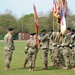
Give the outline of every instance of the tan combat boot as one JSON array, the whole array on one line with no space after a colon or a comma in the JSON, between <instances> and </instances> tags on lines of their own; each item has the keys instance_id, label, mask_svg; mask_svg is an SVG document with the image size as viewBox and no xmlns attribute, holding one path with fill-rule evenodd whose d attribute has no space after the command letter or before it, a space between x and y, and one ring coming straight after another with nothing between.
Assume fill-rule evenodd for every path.
<instances>
[{"instance_id":1,"label":"tan combat boot","mask_svg":"<svg viewBox=\"0 0 75 75\"><path fill-rule=\"evenodd\" d=\"M48 70L48 66L49 65L45 64L43 70Z\"/></svg>"},{"instance_id":2,"label":"tan combat boot","mask_svg":"<svg viewBox=\"0 0 75 75\"><path fill-rule=\"evenodd\" d=\"M70 68L67 66L65 67L61 68L67 70Z\"/></svg>"},{"instance_id":3,"label":"tan combat boot","mask_svg":"<svg viewBox=\"0 0 75 75\"><path fill-rule=\"evenodd\" d=\"M75 71L75 67L73 67L72 70Z\"/></svg>"},{"instance_id":4,"label":"tan combat boot","mask_svg":"<svg viewBox=\"0 0 75 75\"><path fill-rule=\"evenodd\" d=\"M8 67L5 67L4 71L5 69L5 71L10 70L12 69Z\"/></svg>"}]
</instances>

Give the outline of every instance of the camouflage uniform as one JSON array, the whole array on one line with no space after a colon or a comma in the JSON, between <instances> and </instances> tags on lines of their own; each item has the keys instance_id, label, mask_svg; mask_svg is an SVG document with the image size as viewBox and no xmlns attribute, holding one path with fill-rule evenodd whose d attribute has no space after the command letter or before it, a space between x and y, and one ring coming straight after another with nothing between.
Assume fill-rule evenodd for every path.
<instances>
[{"instance_id":1,"label":"camouflage uniform","mask_svg":"<svg viewBox=\"0 0 75 75\"><path fill-rule=\"evenodd\" d=\"M48 55L49 43L49 36L50 35L46 34L42 36L44 37L41 38L42 46L42 58L45 68L49 67L48 66Z\"/></svg>"},{"instance_id":2,"label":"camouflage uniform","mask_svg":"<svg viewBox=\"0 0 75 75\"><path fill-rule=\"evenodd\" d=\"M27 49L26 48L27 52L27 55L26 62L30 63L29 64L29 68L32 69L35 67L35 62L38 50L38 48L37 44L36 39L34 39L33 37L28 40L26 45Z\"/></svg>"},{"instance_id":3,"label":"camouflage uniform","mask_svg":"<svg viewBox=\"0 0 75 75\"><path fill-rule=\"evenodd\" d=\"M67 33L65 36L63 43L64 48L63 49L63 55L65 63L64 67L65 65L67 70L68 69L70 65L70 54L71 50L69 46L71 42L71 33Z\"/></svg>"},{"instance_id":4,"label":"camouflage uniform","mask_svg":"<svg viewBox=\"0 0 75 75\"><path fill-rule=\"evenodd\" d=\"M52 43L53 48L52 52L51 56L52 54L51 58L52 56L52 61L54 66L58 66L59 64L60 51L61 50L57 47L60 45L61 41L60 34L58 36L55 32L53 35L54 40L53 38L53 45Z\"/></svg>"},{"instance_id":5,"label":"camouflage uniform","mask_svg":"<svg viewBox=\"0 0 75 75\"><path fill-rule=\"evenodd\" d=\"M50 56L51 62L51 66L54 66L54 55L53 52L54 54L54 49L53 45L55 36L54 36L53 32L49 37L49 44Z\"/></svg>"},{"instance_id":6,"label":"camouflage uniform","mask_svg":"<svg viewBox=\"0 0 75 75\"><path fill-rule=\"evenodd\" d=\"M71 38L72 42L71 40L72 48L71 53L70 62L72 67L75 67L75 34L73 34Z\"/></svg>"},{"instance_id":7,"label":"camouflage uniform","mask_svg":"<svg viewBox=\"0 0 75 75\"><path fill-rule=\"evenodd\" d=\"M15 50L14 43L12 35L8 33L8 34L5 35L4 40L5 44L4 48L5 52L5 67L11 68L10 67L10 63L12 59L13 50Z\"/></svg>"},{"instance_id":8,"label":"camouflage uniform","mask_svg":"<svg viewBox=\"0 0 75 75\"><path fill-rule=\"evenodd\" d=\"M64 34L63 37L61 33L59 36L57 34L58 40L60 42L57 42L57 46L58 56L58 67L61 68L64 66L64 62L63 53L63 46L61 46L62 42L64 38Z\"/></svg>"}]
</instances>

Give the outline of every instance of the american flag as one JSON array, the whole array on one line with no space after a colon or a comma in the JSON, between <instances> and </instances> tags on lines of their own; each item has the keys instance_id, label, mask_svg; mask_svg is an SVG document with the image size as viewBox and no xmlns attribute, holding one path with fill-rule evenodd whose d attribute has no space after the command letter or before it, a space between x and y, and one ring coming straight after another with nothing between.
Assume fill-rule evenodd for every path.
<instances>
[{"instance_id":1,"label":"american flag","mask_svg":"<svg viewBox=\"0 0 75 75\"><path fill-rule=\"evenodd\" d=\"M68 12L68 7L67 0L65 0L64 5L63 2L64 1L60 0L60 15L62 11L62 5L64 9L65 18L67 16Z\"/></svg>"},{"instance_id":2,"label":"american flag","mask_svg":"<svg viewBox=\"0 0 75 75\"><path fill-rule=\"evenodd\" d=\"M58 11L58 5L57 0L53 0L54 6L53 4L52 11L53 15L56 17L60 18L60 15Z\"/></svg>"}]
</instances>

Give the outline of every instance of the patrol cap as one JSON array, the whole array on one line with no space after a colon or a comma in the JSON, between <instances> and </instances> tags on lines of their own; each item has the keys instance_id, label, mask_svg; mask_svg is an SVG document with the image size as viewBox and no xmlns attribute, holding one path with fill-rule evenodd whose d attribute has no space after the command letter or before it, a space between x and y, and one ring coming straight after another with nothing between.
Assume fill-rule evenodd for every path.
<instances>
[{"instance_id":1,"label":"patrol cap","mask_svg":"<svg viewBox=\"0 0 75 75\"><path fill-rule=\"evenodd\" d=\"M53 32L53 30L50 30L50 32Z\"/></svg>"},{"instance_id":2,"label":"patrol cap","mask_svg":"<svg viewBox=\"0 0 75 75\"><path fill-rule=\"evenodd\" d=\"M42 32L46 32L45 28L44 30L40 31Z\"/></svg>"},{"instance_id":3,"label":"patrol cap","mask_svg":"<svg viewBox=\"0 0 75 75\"><path fill-rule=\"evenodd\" d=\"M8 28L8 31L13 31L15 29L13 28Z\"/></svg>"},{"instance_id":4,"label":"patrol cap","mask_svg":"<svg viewBox=\"0 0 75 75\"><path fill-rule=\"evenodd\" d=\"M57 30L57 32L60 32L60 30Z\"/></svg>"},{"instance_id":5,"label":"patrol cap","mask_svg":"<svg viewBox=\"0 0 75 75\"><path fill-rule=\"evenodd\" d=\"M71 28L68 28L66 29L71 31Z\"/></svg>"},{"instance_id":6,"label":"patrol cap","mask_svg":"<svg viewBox=\"0 0 75 75\"><path fill-rule=\"evenodd\" d=\"M36 33L31 33L30 35L34 36Z\"/></svg>"},{"instance_id":7,"label":"patrol cap","mask_svg":"<svg viewBox=\"0 0 75 75\"><path fill-rule=\"evenodd\" d=\"M72 28L72 32L75 32L74 28L73 30Z\"/></svg>"},{"instance_id":8,"label":"patrol cap","mask_svg":"<svg viewBox=\"0 0 75 75\"><path fill-rule=\"evenodd\" d=\"M33 33L33 35L36 35L36 33Z\"/></svg>"}]
</instances>

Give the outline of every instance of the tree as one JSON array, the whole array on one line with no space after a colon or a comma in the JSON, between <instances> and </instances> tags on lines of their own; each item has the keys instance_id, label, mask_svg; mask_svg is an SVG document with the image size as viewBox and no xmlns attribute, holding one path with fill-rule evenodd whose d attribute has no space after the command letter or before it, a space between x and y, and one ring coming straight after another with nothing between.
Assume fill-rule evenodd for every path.
<instances>
[{"instance_id":1,"label":"tree","mask_svg":"<svg viewBox=\"0 0 75 75\"><path fill-rule=\"evenodd\" d=\"M30 33L35 32L35 27L34 22L35 24L34 18L34 14L28 14L30 15L26 15L19 19L18 22L18 31L21 32L26 32Z\"/></svg>"},{"instance_id":2,"label":"tree","mask_svg":"<svg viewBox=\"0 0 75 75\"><path fill-rule=\"evenodd\" d=\"M71 27L69 28L74 29L75 27L75 15L68 14L67 19L66 17L67 27Z\"/></svg>"},{"instance_id":3,"label":"tree","mask_svg":"<svg viewBox=\"0 0 75 75\"><path fill-rule=\"evenodd\" d=\"M54 17L52 13L50 11L50 15L49 13L47 21L48 26L48 30L52 30L51 29L55 31L56 30L58 30L58 25L59 27L58 22L58 18ZM54 21L53 22L53 20L54 20Z\"/></svg>"},{"instance_id":4,"label":"tree","mask_svg":"<svg viewBox=\"0 0 75 75\"><path fill-rule=\"evenodd\" d=\"M0 35L2 33L6 33L6 32L9 27L13 27L15 30L16 33L17 23L17 21L14 17L13 15L9 14L3 14L1 15L0 16Z\"/></svg>"}]
</instances>

